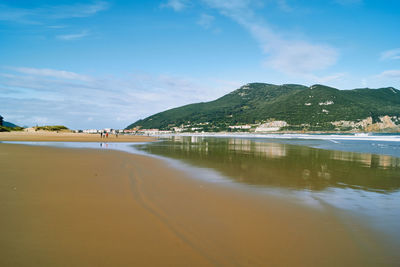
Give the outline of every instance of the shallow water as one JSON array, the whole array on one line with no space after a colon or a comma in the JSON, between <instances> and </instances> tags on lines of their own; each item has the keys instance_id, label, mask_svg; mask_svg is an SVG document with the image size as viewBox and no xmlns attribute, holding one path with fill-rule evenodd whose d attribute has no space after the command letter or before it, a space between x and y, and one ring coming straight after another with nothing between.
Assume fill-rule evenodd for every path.
<instances>
[{"instance_id":1,"label":"shallow water","mask_svg":"<svg viewBox=\"0 0 400 267\"><path fill-rule=\"evenodd\" d=\"M396 133L356 134L256 134L242 133L220 134L222 133L210 134L198 134L194 137L211 137L245 139L253 140L259 142L267 142L302 145L317 148L365 153L388 155L396 157L400 157L400 133Z\"/></svg>"}]
</instances>

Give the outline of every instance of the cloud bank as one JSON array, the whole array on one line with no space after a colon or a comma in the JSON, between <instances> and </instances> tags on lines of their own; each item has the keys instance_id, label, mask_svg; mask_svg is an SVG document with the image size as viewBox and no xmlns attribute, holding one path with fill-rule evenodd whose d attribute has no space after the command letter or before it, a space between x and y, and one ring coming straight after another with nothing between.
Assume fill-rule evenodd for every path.
<instances>
[{"instance_id":1,"label":"cloud bank","mask_svg":"<svg viewBox=\"0 0 400 267\"><path fill-rule=\"evenodd\" d=\"M62 124L74 128L91 128L104 127L123 128L135 121L161 111L178 106L195 102L208 101L220 96L222 88L226 88L224 93L232 90L231 85L225 85L221 82L216 82L219 89L204 82L166 74L162 75L154 75L142 73L131 74L121 77L113 77L101 78L68 71L44 68L40 69L27 67L6 67L6 71L0 72L0 103L0 114L8 120L20 125L53 124Z\"/></svg>"}]
</instances>

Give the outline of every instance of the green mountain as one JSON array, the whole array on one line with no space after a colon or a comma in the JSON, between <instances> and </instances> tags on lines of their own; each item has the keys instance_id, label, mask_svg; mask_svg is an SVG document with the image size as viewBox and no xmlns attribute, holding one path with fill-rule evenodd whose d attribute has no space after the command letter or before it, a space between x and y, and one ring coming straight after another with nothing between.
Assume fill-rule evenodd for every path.
<instances>
[{"instance_id":1,"label":"green mountain","mask_svg":"<svg viewBox=\"0 0 400 267\"><path fill-rule=\"evenodd\" d=\"M6 127L12 128L19 127L19 126L12 123L11 122L3 121L3 126Z\"/></svg>"},{"instance_id":2,"label":"green mountain","mask_svg":"<svg viewBox=\"0 0 400 267\"><path fill-rule=\"evenodd\" d=\"M24 129L14 124L3 120L3 118L0 114L0 132L18 131Z\"/></svg>"},{"instance_id":3,"label":"green mountain","mask_svg":"<svg viewBox=\"0 0 400 267\"><path fill-rule=\"evenodd\" d=\"M360 129L378 123L385 123L380 128L400 124L400 91L394 88L340 90L322 85L314 85L310 87L293 84L277 85L261 83L252 83L243 86L236 90L214 101L191 104L158 113L129 125L126 129L139 128L147 129L154 128L165 130L177 127L189 129L193 128L208 131L216 131L233 129L228 126L250 124L255 128L261 124L273 121L285 121L283 129L290 130L299 130L303 129L312 130L347 130L356 128Z\"/></svg>"}]
</instances>

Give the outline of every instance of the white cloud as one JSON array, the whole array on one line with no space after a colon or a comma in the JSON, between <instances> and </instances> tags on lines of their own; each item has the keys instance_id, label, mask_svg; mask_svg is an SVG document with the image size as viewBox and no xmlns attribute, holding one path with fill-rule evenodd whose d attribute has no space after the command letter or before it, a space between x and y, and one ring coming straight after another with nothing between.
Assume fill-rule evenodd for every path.
<instances>
[{"instance_id":1,"label":"white cloud","mask_svg":"<svg viewBox=\"0 0 400 267\"><path fill-rule=\"evenodd\" d=\"M202 0L209 7L217 9L223 15L227 16L248 30L251 35L258 41L263 52L267 55L267 59L265 65L287 74L301 74L306 75L313 72L323 70L335 64L338 57L338 53L336 49L328 45L313 43L302 40L293 40L282 37L266 23L255 14L255 7L261 4L257 1L245 0L234 0L230 1L218 0Z\"/></svg>"},{"instance_id":2,"label":"white cloud","mask_svg":"<svg viewBox=\"0 0 400 267\"><path fill-rule=\"evenodd\" d=\"M97 1L87 4L83 4L57 5L33 8L29 9L23 8L18 8L2 4L0 4L0 20L7 21L11 21L19 23L36 24L42 24L46 21L51 20L65 19L72 18L88 17L96 14L99 12L106 10L110 7L110 3L103 1Z\"/></svg>"},{"instance_id":3,"label":"white cloud","mask_svg":"<svg viewBox=\"0 0 400 267\"><path fill-rule=\"evenodd\" d=\"M215 19L215 17L207 14L202 13L204 14L201 14L199 19L196 23L203 27L207 29L209 29L212 25L212 24Z\"/></svg>"},{"instance_id":4,"label":"white cloud","mask_svg":"<svg viewBox=\"0 0 400 267\"><path fill-rule=\"evenodd\" d=\"M330 83L334 81L336 81L343 78L343 77L347 75L344 73L336 73L334 74L323 76L310 75L308 79L314 83L322 83L320 84Z\"/></svg>"},{"instance_id":5,"label":"white cloud","mask_svg":"<svg viewBox=\"0 0 400 267\"><path fill-rule=\"evenodd\" d=\"M102 11L107 10L110 6L109 2L101 1L98 1L88 4L61 5L49 7L48 10L43 9L51 12L48 17L56 19L71 18L88 17L96 14Z\"/></svg>"},{"instance_id":6,"label":"white cloud","mask_svg":"<svg viewBox=\"0 0 400 267\"><path fill-rule=\"evenodd\" d=\"M400 79L400 70L388 70L384 71L375 77L378 77L376 78L387 79Z\"/></svg>"},{"instance_id":7,"label":"white cloud","mask_svg":"<svg viewBox=\"0 0 400 267\"><path fill-rule=\"evenodd\" d=\"M44 68L40 69L36 68L20 67L16 67L12 68L9 68L17 72L25 74L40 76L44 76L62 79L73 80L85 81L89 81L93 80L90 77L72 72L61 70L48 69Z\"/></svg>"},{"instance_id":8,"label":"white cloud","mask_svg":"<svg viewBox=\"0 0 400 267\"><path fill-rule=\"evenodd\" d=\"M187 1L185 0L169 0L165 3L161 4L161 7L166 8L171 8L175 11L180 11L186 8L187 6Z\"/></svg>"},{"instance_id":9,"label":"white cloud","mask_svg":"<svg viewBox=\"0 0 400 267\"><path fill-rule=\"evenodd\" d=\"M226 10L234 10L247 9L253 2L254 1L248 0L232 0L228 1L222 0L204 0L202 1L214 8L216 8Z\"/></svg>"},{"instance_id":10,"label":"white cloud","mask_svg":"<svg viewBox=\"0 0 400 267\"><path fill-rule=\"evenodd\" d=\"M270 51L270 57L267 59L266 64L272 66L273 68L285 73L294 74L306 74L325 69L335 63L337 59L337 54L336 50L328 46L322 45L316 45L300 41L289 42L283 42L281 46L277 47L272 47L265 50Z\"/></svg>"},{"instance_id":11,"label":"white cloud","mask_svg":"<svg viewBox=\"0 0 400 267\"><path fill-rule=\"evenodd\" d=\"M363 78L362 80L361 78L361 83L363 87L367 87L368 81L367 79Z\"/></svg>"},{"instance_id":12,"label":"white cloud","mask_svg":"<svg viewBox=\"0 0 400 267\"><path fill-rule=\"evenodd\" d=\"M365 77L362 78L362 85L365 87L375 88L390 87L394 87L398 89L400 89L400 69L394 69L390 70L387 70L375 75L372 75Z\"/></svg>"},{"instance_id":13,"label":"white cloud","mask_svg":"<svg viewBox=\"0 0 400 267\"><path fill-rule=\"evenodd\" d=\"M19 8L15 8L9 7L3 4L0 4L0 21L11 21L15 22L24 23L36 24L39 22L32 20L30 17L35 13L31 11L31 10Z\"/></svg>"},{"instance_id":14,"label":"white cloud","mask_svg":"<svg viewBox=\"0 0 400 267\"><path fill-rule=\"evenodd\" d=\"M58 39L68 41L80 39L85 37L89 35L88 31L83 31L80 33L71 34L57 35L56 38Z\"/></svg>"},{"instance_id":15,"label":"white cloud","mask_svg":"<svg viewBox=\"0 0 400 267\"><path fill-rule=\"evenodd\" d=\"M400 59L400 48L395 48L397 49L388 50L381 53L380 59L383 60L396 60Z\"/></svg>"},{"instance_id":16,"label":"white cloud","mask_svg":"<svg viewBox=\"0 0 400 267\"><path fill-rule=\"evenodd\" d=\"M33 124L38 125L45 125L49 123L49 118L45 117L35 116L31 118L33 119L32 120Z\"/></svg>"}]
</instances>

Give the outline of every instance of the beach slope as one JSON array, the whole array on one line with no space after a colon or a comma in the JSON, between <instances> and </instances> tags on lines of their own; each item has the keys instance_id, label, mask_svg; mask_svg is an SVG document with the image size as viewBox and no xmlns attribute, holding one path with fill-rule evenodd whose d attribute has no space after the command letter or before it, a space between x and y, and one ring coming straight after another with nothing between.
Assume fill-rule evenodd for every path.
<instances>
[{"instance_id":1,"label":"beach slope","mask_svg":"<svg viewBox=\"0 0 400 267\"><path fill-rule=\"evenodd\" d=\"M115 151L54 148L0 143L0 230L0 266L212 266L373 266L387 264L387 259L378 244L367 232L363 232L361 227L355 232L342 223L331 213L298 205L263 195L254 196L245 192L190 178L185 174L170 168L157 159Z\"/></svg>"}]
</instances>

